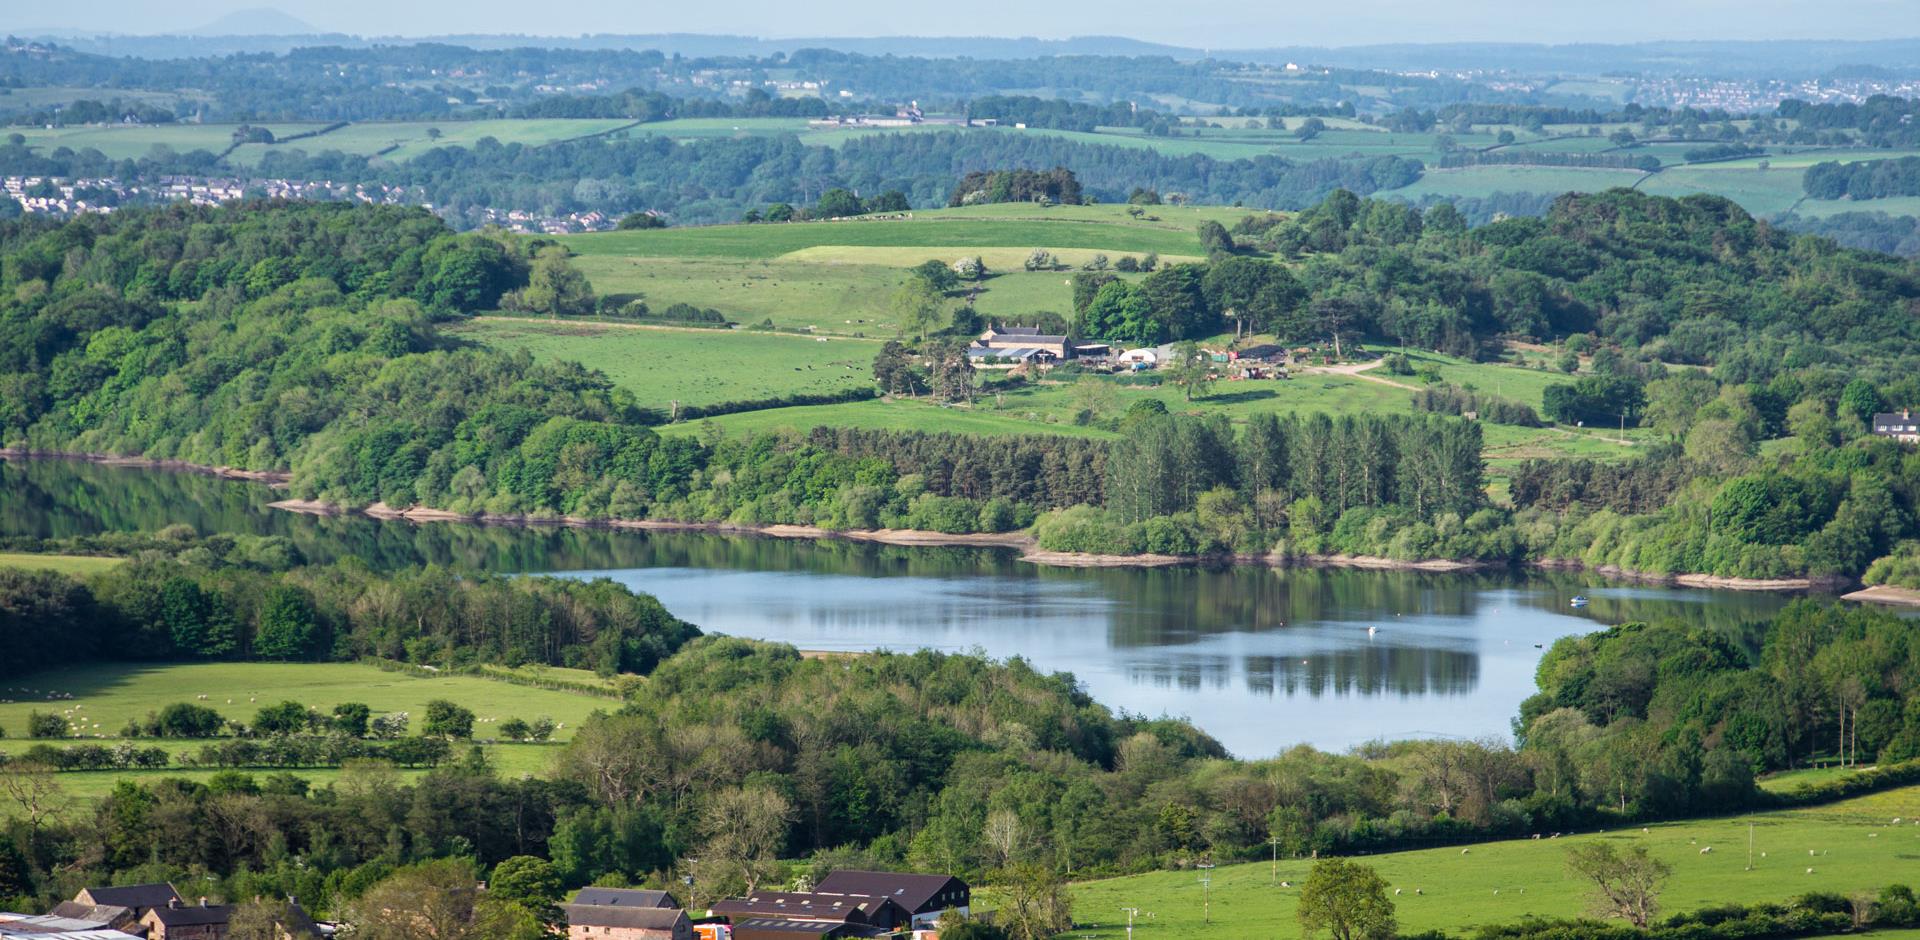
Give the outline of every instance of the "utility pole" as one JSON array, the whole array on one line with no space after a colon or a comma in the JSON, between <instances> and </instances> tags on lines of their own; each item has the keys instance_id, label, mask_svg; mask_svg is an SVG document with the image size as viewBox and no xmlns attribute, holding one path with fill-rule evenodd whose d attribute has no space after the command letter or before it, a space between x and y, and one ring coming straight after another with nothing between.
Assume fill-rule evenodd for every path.
<instances>
[{"instance_id":1,"label":"utility pole","mask_svg":"<svg viewBox=\"0 0 1920 940\"><path fill-rule=\"evenodd\" d=\"M1132 940L1134 925L1134 920L1140 909L1133 907L1124 907L1120 909L1128 915L1128 919L1126 927L1126 933L1128 940Z\"/></svg>"},{"instance_id":2,"label":"utility pole","mask_svg":"<svg viewBox=\"0 0 1920 940\"><path fill-rule=\"evenodd\" d=\"M1277 885L1277 847L1281 840L1278 836L1271 836L1267 841L1272 848L1272 856L1270 864L1270 886Z\"/></svg>"},{"instance_id":3,"label":"utility pole","mask_svg":"<svg viewBox=\"0 0 1920 940\"><path fill-rule=\"evenodd\" d=\"M1201 862L1198 866L1202 871L1200 881L1203 891L1203 912L1204 922L1210 926L1210 891L1211 877L1210 872L1214 867L1213 862Z\"/></svg>"},{"instance_id":4,"label":"utility pole","mask_svg":"<svg viewBox=\"0 0 1920 940\"><path fill-rule=\"evenodd\" d=\"M1749 824L1749 836L1746 871L1753 871L1754 833L1754 824L1750 819Z\"/></svg>"}]
</instances>

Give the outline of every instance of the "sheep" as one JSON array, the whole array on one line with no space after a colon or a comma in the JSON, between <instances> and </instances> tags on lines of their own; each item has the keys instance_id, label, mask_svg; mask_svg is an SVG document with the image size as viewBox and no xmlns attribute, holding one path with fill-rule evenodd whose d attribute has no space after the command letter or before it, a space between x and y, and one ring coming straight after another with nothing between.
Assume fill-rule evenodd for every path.
<instances>
[{"instance_id":1,"label":"sheep","mask_svg":"<svg viewBox=\"0 0 1920 940\"><path fill-rule=\"evenodd\" d=\"M1704 855L1709 854L1713 851L1711 846L1706 846L1708 847L1704 847L1700 850L1700 854Z\"/></svg>"},{"instance_id":2,"label":"sheep","mask_svg":"<svg viewBox=\"0 0 1920 940\"><path fill-rule=\"evenodd\" d=\"M1815 869L1811 867L1806 869L1806 874L1815 874Z\"/></svg>"},{"instance_id":3,"label":"sheep","mask_svg":"<svg viewBox=\"0 0 1920 940\"><path fill-rule=\"evenodd\" d=\"M1464 848L1461 850L1461 854L1465 855L1470 853L1470 848Z\"/></svg>"},{"instance_id":4,"label":"sheep","mask_svg":"<svg viewBox=\"0 0 1920 940\"><path fill-rule=\"evenodd\" d=\"M1396 888L1394 892L1395 895L1398 896L1402 894L1402 889Z\"/></svg>"},{"instance_id":5,"label":"sheep","mask_svg":"<svg viewBox=\"0 0 1920 940\"><path fill-rule=\"evenodd\" d=\"M1419 888L1416 888L1415 894L1423 897L1423 889Z\"/></svg>"}]
</instances>

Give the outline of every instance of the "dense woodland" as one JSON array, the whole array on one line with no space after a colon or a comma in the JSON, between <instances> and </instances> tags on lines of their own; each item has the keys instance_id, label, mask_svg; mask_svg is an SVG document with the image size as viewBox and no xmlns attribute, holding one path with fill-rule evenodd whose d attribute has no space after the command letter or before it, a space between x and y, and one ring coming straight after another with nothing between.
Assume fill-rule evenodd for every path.
<instances>
[{"instance_id":1,"label":"dense woodland","mask_svg":"<svg viewBox=\"0 0 1920 940\"><path fill-rule=\"evenodd\" d=\"M1653 424L1683 457L1635 462L1626 472L1561 462L1521 470L1510 510L1486 502L1477 425L1448 417L1257 420L1242 431L1194 417L1128 414L1119 444L873 433L704 439L657 435L648 426L665 419L595 372L461 344L439 333L434 319L505 303L533 310L592 305L557 250L488 234L456 235L424 211L326 205L172 209L0 226L1 438L7 446L120 453L291 473L293 496L349 505L424 505L473 514L999 532L1032 526L1047 547L1095 552L1354 554L1512 561L1555 558L1653 573L1700 572L1751 577L1857 577L1913 537L1920 465L1902 448L1864 435L1872 411L1920 397L1888 339L1911 336L1916 280L1909 264L1777 234L1720 199L1667 200L1619 192L1564 199L1549 217L1468 229L1441 207L1424 213L1340 194L1296 218L1250 217L1234 235L1219 229L1213 262L1166 267L1133 282L1080 275L1081 324L1133 322L1139 339L1218 331L1232 318L1291 340L1385 336L1472 353L1499 335L1558 337L1590 355L1585 372L1547 390L1546 418ZM1670 369L1651 357L1712 364L1712 372ZM1251 243L1298 262L1283 265L1244 253ZM1762 458L1760 442L1786 437L1794 446ZM1650 475L1642 485L1611 486L1617 473Z\"/></svg>"}]
</instances>

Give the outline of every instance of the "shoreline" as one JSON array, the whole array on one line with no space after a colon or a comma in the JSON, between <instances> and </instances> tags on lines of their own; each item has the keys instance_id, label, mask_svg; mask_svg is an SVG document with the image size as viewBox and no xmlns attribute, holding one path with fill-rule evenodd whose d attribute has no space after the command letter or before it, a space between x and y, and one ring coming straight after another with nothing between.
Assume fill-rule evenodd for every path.
<instances>
[{"instance_id":1,"label":"shoreline","mask_svg":"<svg viewBox=\"0 0 1920 940\"><path fill-rule=\"evenodd\" d=\"M1443 559L1400 560L1376 556L1329 554L1290 556L1221 553L1193 556L1155 554L1111 555L1047 551L1025 532L954 534L905 529L835 530L792 524L748 525L660 520L597 519L490 514L465 514L426 507L393 508L381 502L357 509L315 500L283 499L266 504L272 509L315 515L355 515L414 523L443 522L489 525L622 529L640 531L682 531L792 539L836 539L910 547L1004 548L1019 550L1022 562L1064 568L1151 568L1190 565L1245 565L1277 568L1310 567L1437 573L1462 573L1531 568L1550 571L1587 572L1607 578L1684 587L1752 591L1796 591L1837 590L1853 583L1844 579L1748 579L1696 573L1664 574L1637 572L1610 565L1591 567L1575 559L1541 559L1515 564L1477 560ZM250 471L147 458L105 454L0 448L0 459L66 459L112 466L199 473L226 479L266 483L277 488L286 486L291 474L280 471ZM1842 599L1920 606L1920 591L1878 586L1842 595Z\"/></svg>"},{"instance_id":2,"label":"shoreline","mask_svg":"<svg viewBox=\"0 0 1920 940\"><path fill-rule=\"evenodd\" d=\"M1897 606L1920 607L1920 590L1886 585L1874 585L1841 596L1843 600Z\"/></svg>"},{"instance_id":3,"label":"shoreline","mask_svg":"<svg viewBox=\"0 0 1920 940\"><path fill-rule=\"evenodd\" d=\"M166 460L92 452L62 451L44 451L27 448L0 448L0 459L52 459L91 463L106 466L194 473L225 479L264 483L277 488L285 486L291 479L290 473L282 471L255 471L223 466L211 466L176 460Z\"/></svg>"},{"instance_id":4,"label":"shoreline","mask_svg":"<svg viewBox=\"0 0 1920 940\"><path fill-rule=\"evenodd\" d=\"M1813 591L1847 586L1845 581L1813 578L1751 579L1694 573L1666 574L1639 572L1612 566L1591 567L1571 559L1543 559L1515 564L1481 560L1441 559L1404 560L1370 555L1316 554L1289 556L1220 553L1186 556L1147 553L1122 555L1050 551L1040 548L1033 537L1023 532L956 534L907 529L835 530L792 524L749 525L658 520L597 519L489 514L463 514L419 506L399 511L382 503L356 509L315 501L283 500L268 504L273 509L323 515L359 514L372 518L416 523L447 522L489 525L622 529L641 531L681 531L791 539L835 539L912 547L1010 548L1021 552L1019 561L1060 568L1155 568L1188 565L1233 565L1278 568L1307 567L1436 573L1466 573L1530 568L1549 571L1587 572L1613 579L1683 587L1751 591ZM1920 606L1920 592L1915 592L1913 603Z\"/></svg>"}]
</instances>

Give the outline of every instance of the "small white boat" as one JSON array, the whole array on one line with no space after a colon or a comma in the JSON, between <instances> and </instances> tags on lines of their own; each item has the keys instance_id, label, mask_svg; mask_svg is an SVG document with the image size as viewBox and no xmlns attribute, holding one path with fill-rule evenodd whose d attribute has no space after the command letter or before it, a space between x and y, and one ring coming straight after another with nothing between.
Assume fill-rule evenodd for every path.
<instances>
[{"instance_id":1,"label":"small white boat","mask_svg":"<svg viewBox=\"0 0 1920 940\"><path fill-rule=\"evenodd\" d=\"M1570 606L1577 609L1586 607L1589 603L1589 599L1584 595L1575 595L1570 602Z\"/></svg>"}]
</instances>

